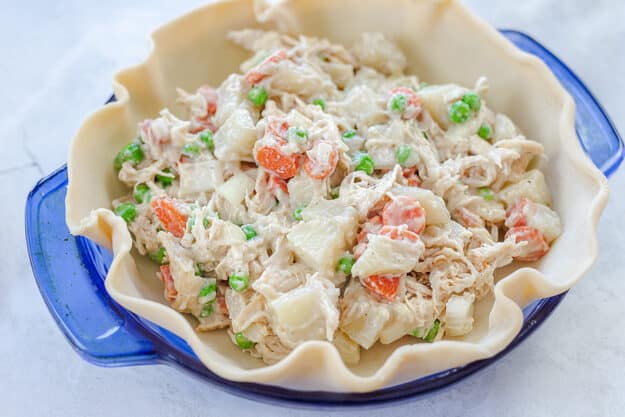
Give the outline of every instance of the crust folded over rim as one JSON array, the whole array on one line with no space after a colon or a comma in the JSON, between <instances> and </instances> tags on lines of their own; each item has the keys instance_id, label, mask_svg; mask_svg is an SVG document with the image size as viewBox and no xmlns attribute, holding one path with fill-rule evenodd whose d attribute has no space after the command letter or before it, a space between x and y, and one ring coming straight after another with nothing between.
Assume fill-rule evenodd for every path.
<instances>
[{"instance_id":1,"label":"crust folded over rim","mask_svg":"<svg viewBox=\"0 0 625 417\"><path fill-rule=\"evenodd\" d=\"M509 115L531 139L543 142L548 160L542 164L558 212L562 217L564 232L546 257L536 264L516 265L501 271L493 296L477 305L475 331L462 338L448 339L431 344L412 344L406 340L364 351L359 366L346 368L334 347L326 342L306 342L280 362L269 366L235 349L223 331L200 334L193 329L190 319L168 307L163 298L160 283L154 277L155 267L131 251L133 241L123 221L109 210L111 199L125 193L110 163L118 149L134 135L137 121L154 116L162 106L176 111L175 86L191 90L206 82L216 85L237 68L247 54L225 41L228 30L263 26L255 23L252 0L235 0L207 5L165 25L153 34L153 51L144 63L116 74L113 85L118 102L105 106L86 119L72 143L68 163L67 223L72 234L83 235L113 250L114 257L105 285L111 296L126 308L182 337L210 370L227 379L270 384L296 389L347 392L365 392L413 380L419 377L495 355L511 342L524 323L521 308L536 299L556 295L572 287L592 265L597 255L596 225L608 198L607 181L584 154L574 131L574 102L542 61L520 51L454 0L397 0L390 8L387 1L292 0L289 4L302 34L327 37L333 41L349 44L363 31L382 31L398 42L408 58L410 72L431 83L455 82L470 86L479 75L487 75L492 89L485 97L490 107Z\"/></svg>"}]
</instances>

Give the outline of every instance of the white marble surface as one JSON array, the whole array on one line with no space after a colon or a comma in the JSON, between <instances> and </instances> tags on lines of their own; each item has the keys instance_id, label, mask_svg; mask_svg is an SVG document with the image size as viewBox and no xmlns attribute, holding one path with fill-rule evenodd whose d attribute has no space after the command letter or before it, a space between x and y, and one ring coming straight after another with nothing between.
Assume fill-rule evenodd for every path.
<instances>
[{"instance_id":1,"label":"white marble surface","mask_svg":"<svg viewBox=\"0 0 625 417\"><path fill-rule=\"evenodd\" d=\"M6 188L0 210L0 248L5 260L0 265L0 415L7 416L240 416L261 415L284 416L310 416L324 413L307 410L283 409L233 397L164 365L106 370L87 364L75 354L52 321L36 289L28 263L23 236L23 201L36 180L65 161L68 144L84 116L96 109L111 92L110 79L115 70L139 62L147 53L147 34L160 23L203 2L196 0L179 0L175 2L140 0L66 0L58 3L39 0L0 0L0 78L3 82L0 104L0 180ZM390 408L344 411L339 414L354 416L410 415L447 416L620 416L625 414L625 333L622 329L625 259L623 229L625 170L611 178L612 197L600 224L600 258L590 273L575 287L549 320L521 346L493 366L445 390ZM586 81L612 116L621 132L625 132L625 25L625 3L621 0L570 1L536 0L497 2L490 0L467 0L468 5L497 27L517 28L533 35L554 51Z\"/></svg>"}]
</instances>

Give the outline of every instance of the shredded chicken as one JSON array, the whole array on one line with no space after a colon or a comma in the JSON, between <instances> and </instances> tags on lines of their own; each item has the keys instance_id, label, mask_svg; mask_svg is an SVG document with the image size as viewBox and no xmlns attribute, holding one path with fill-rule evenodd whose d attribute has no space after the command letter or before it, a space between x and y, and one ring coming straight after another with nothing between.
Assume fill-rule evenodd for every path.
<instances>
[{"instance_id":1,"label":"shredded chicken","mask_svg":"<svg viewBox=\"0 0 625 417\"><path fill-rule=\"evenodd\" d=\"M126 220L138 252L158 262L165 296L175 310L195 316L199 332L226 327L233 343L269 364L278 361L300 344L312 340L332 341L348 364L357 363L360 348L368 349L377 342L387 344L407 336L424 343L464 335L473 329L473 304L493 291L495 270L516 260L530 262L542 258L562 231L559 217L551 207L550 194L542 172L531 163L545 152L539 143L526 139L509 118L488 108L485 98L489 81L480 77L472 89L453 84L428 85L403 72L408 62L398 46L381 33L364 33L351 49L321 39L255 30L240 30L228 37L254 55L241 65L242 74L232 74L217 88L202 86L195 92L178 91L180 104L188 113L180 120L165 108L156 118L139 123L137 140L124 148L114 160L120 181L133 189L130 194L112 202L116 212Z\"/></svg>"}]
</instances>

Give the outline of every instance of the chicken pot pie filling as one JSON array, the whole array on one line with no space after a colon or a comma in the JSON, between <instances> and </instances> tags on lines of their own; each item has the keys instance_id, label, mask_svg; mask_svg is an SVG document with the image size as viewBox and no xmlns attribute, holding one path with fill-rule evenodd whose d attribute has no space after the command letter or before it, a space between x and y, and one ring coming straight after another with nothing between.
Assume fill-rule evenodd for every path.
<instances>
[{"instance_id":1,"label":"chicken pot pie filling","mask_svg":"<svg viewBox=\"0 0 625 417\"><path fill-rule=\"evenodd\" d=\"M275 363L304 341L325 340L334 344L347 364L358 363L361 349L411 336L418 344L469 334L473 328L473 304L493 291L495 270L514 261L532 262L545 255L562 230L559 218L550 206L550 193L542 173L532 162L543 156L543 145L525 138L508 116L491 111L482 96L489 90L486 78L479 78L471 89L452 84L429 85L404 72L406 60L399 48L380 33L366 33L349 49L322 39L251 30L232 31L229 38L254 55L241 65L241 74L232 74L217 88L202 86L193 94L179 89L179 102L188 115L182 120L165 108L157 118L140 122L137 138L120 150L112 164L131 192L113 202L114 211L126 221L136 249L159 265L165 296L175 310L195 316L198 332L226 328L234 344L267 363Z\"/></svg>"}]
</instances>

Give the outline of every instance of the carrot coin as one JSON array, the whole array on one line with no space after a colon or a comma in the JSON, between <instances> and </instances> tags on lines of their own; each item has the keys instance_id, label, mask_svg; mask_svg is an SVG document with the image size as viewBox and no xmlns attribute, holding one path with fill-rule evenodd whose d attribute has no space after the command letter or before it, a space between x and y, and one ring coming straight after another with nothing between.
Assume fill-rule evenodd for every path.
<instances>
[{"instance_id":1,"label":"carrot coin","mask_svg":"<svg viewBox=\"0 0 625 417\"><path fill-rule=\"evenodd\" d=\"M400 276L372 275L360 281L372 294L373 294L387 301L393 301L397 295L401 280Z\"/></svg>"},{"instance_id":2,"label":"carrot coin","mask_svg":"<svg viewBox=\"0 0 625 417\"><path fill-rule=\"evenodd\" d=\"M150 204L156 215L163 226L168 232L172 233L175 237L180 238L184 235L186 228L188 217L180 212L176 206L176 202L172 199L168 197L161 197L153 200Z\"/></svg>"},{"instance_id":3,"label":"carrot coin","mask_svg":"<svg viewBox=\"0 0 625 417\"><path fill-rule=\"evenodd\" d=\"M176 300L177 292L174 282L169 265L160 265L160 274L164 287L164 293L167 300L172 301Z\"/></svg>"},{"instance_id":4,"label":"carrot coin","mask_svg":"<svg viewBox=\"0 0 625 417\"><path fill-rule=\"evenodd\" d=\"M256 154L256 159L259 165L268 171L275 174L285 180L290 178L296 175L299 169L299 155L297 154L289 155L285 154L275 147L271 146L264 146L259 148Z\"/></svg>"}]
</instances>

